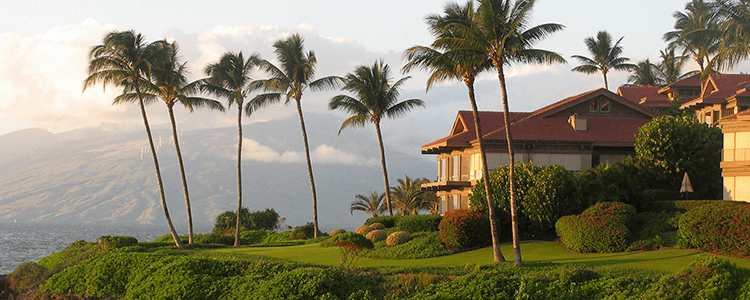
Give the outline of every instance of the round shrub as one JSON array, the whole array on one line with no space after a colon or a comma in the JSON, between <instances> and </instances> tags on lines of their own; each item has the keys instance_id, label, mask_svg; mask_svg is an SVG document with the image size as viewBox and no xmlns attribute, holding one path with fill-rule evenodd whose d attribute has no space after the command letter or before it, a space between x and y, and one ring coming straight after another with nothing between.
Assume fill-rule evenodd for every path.
<instances>
[{"instance_id":1,"label":"round shrub","mask_svg":"<svg viewBox=\"0 0 750 300\"><path fill-rule=\"evenodd\" d=\"M370 226L371 225L363 225L356 228L355 232L364 236L368 233L373 230Z\"/></svg>"},{"instance_id":2,"label":"round shrub","mask_svg":"<svg viewBox=\"0 0 750 300\"><path fill-rule=\"evenodd\" d=\"M723 201L714 204L698 207L687 212L679 219L678 240L679 246L687 248L692 247L701 248L708 251L732 255L737 255L746 257L750 256L750 213L750 205L738 202Z\"/></svg>"},{"instance_id":3,"label":"round shrub","mask_svg":"<svg viewBox=\"0 0 750 300\"><path fill-rule=\"evenodd\" d=\"M347 232L343 229L336 229L330 232L330 236L334 236L340 233L342 233Z\"/></svg>"},{"instance_id":4,"label":"round shrub","mask_svg":"<svg viewBox=\"0 0 750 300\"><path fill-rule=\"evenodd\" d=\"M389 246L394 246L403 244L409 241L411 237L409 233L405 231L399 231L393 233L388 236L386 240L386 244Z\"/></svg>"},{"instance_id":5,"label":"round shrub","mask_svg":"<svg viewBox=\"0 0 750 300\"><path fill-rule=\"evenodd\" d=\"M458 251L475 248L491 244L491 236L488 216L486 216L477 209L462 209L447 212L443 217L439 225L441 240L449 250Z\"/></svg>"},{"instance_id":6,"label":"round shrub","mask_svg":"<svg viewBox=\"0 0 750 300\"><path fill-rule=\"evenodd\" d=\"M384 240L388 237L388 235L385 231L381 230L374 230L369 232L366 236L366 238L370 240L374 243Z\"/></svg>"},{"instance_id":7,"label":"round shrub","mask_svg":"<svg viewBox=\"0 0 750 300\"><path fill-rule=\"evenodd\" d=\"M371 230L382 230L386 228L384 224L380 223L372 223L374 224L370 224L370 226Z\"/></svg>"},{"instance_id":8,"label":"round shrub","mask_svg":"<svg viewBox=\"0 0 750 300\"><path fill-rule=\"evenodd\" d=\"M601 202L587 209L580 215L566 216L558 220L556 224L557 233L561 240L570 250L578 252L600 252L604 253L621 252L626 250L631 238L631 229L635 221L635 209L633 206L617 202Z\"/></svg>"},{"instance_id":9,"label":"round shrub","mask_svg":"<svg viewBox=\"0 0 750 300\"><path fill-rule=\"evenodd\" d=\"M411 233L422 232L439 231L439 225L442 220L442 216L435 214L431 214L429 215L409 215L396 219L395 228L400 231L406 231Z\"/></svg>"}]
</instances>

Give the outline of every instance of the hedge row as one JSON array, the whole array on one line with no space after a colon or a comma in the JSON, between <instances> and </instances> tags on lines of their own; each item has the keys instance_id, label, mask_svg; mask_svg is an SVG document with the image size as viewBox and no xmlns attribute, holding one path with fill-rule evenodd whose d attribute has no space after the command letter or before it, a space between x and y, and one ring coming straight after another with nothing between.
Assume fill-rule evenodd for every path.
<instances>
[{"instance_id":1,"label":"hedge row","mask_svg":"<svg viewBox=\"0 0 750 300\"><path fill-rule=\"evenodd\" d=\"M364 225L370 225L378 223L383 224L387 228L395 228L399 231L406 231L410 233L438 231L438 227L442 219L441 215L433 214L427 215L416 215L394 216L380 216L371 218L365 221Z\"/></svg>"},{"instance_id":2,"label":"hedge row","mask_svg":"<svg viewBox=\"0 0 750 300\"><path fill-rule=\"evenodd\" d=\"M616 202L601 202L589 208L580 215L565 216L559 219L556 224L557 233L563 243L570 249L577 252L600 252L604 253L621 252L627 249L629 243L631 238L631 229L635 221L635 209L632 205Z\"/></svg>"},{"instance_id":3,"label":"hedge row","mask_svg":"<svg viewBox=\"0 0 750 300\"><path fill-rule=\"evenodd\" d=\"M681 200L679 201L655 201L644 207L642 211L667 212L675 212L684 213L695 208L716 203L721 201L719 200Z\"/></svg>"},{"instance_id":4,"label":"hedge row","mask_svg":"<svg viewBox=\"0 0 750 300\"><path fill-rule=\"evenodd\" d=\"M678 242L681 247L694 247L703 249L707 251L746 257L750 257L750 206L744 203L726 201L698 207L687 212L679 219Z\"/></svg>"}]
</instances>

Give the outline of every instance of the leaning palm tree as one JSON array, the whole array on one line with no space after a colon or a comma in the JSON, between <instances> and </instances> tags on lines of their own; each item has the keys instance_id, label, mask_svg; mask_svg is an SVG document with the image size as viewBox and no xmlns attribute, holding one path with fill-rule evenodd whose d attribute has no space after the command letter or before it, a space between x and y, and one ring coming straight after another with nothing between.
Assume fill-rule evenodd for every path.
<instances>
[{"instance_id":1,"label":"leaning palm tree","mask_svg":"<svg viewBox=\"0 0 750 300\"><path fill-rule=\"evenodd\" d=\"M592 74L599 72L603 75L605 87L608 90L608 85L607 74L612 70L625 71L629 71L635 67L635 65L628 63L629 58L621 57L622 51L622 47L620 43L624 37L621 37L613 46L611 35L605 31L601 31L597 33L596 38L592 37L587 37L584 42L593 58L577 55L571 56L578 60L582 64L572 69L574 71L588 74Z\"/></svg>"},{"instance_id":2,"label":"leaning palm tree","mask_svg":"<svg viewBox=\"0 0 750 300\"><path fill-rule=\"evenodd\" d=\"M102 44L94 47L89 54L90 63L88 69L89 76L83 81L83 91L90 87L100 83L105 87L110 84L124 88L123 93L135 93L138 102L152 154L161 202L167 223L176 246L181 249L184 247L173 225L168 209L156 151L146 113L144 101L149 101L143 97L141 88L143 84L151 80L151 72L155 63L161 60L165 59L168 49L163 42L155 42L147 45L144 37L132 30L126 31L114 31L106 35Z\"/></svg>"},{"instance_id":3,"label":"leaning palm tree","mask_svg":"<svg viewBox=\"0 0 750 300\"><path fill-rule=\"evenodd\" d=\"M355 197L357 200L351 203L350 212L353 216L353 211L357 210L364 212L368 214L372 217L377 217L378 215L386 210L385 206L381 204L383 204L383 200L386 194L384 193L371 192L371 196L357 195Z\"/></svg>"},{"instance_id":4,"label":"leaning palm tree","mask_svg":"<svg viewBox=\"0 0 750 300\"><path fill-rule=\"evenodd\" d=\"M370 67L362 65L356 68L354 72L346 75L344 89L355 96L341 95L333 97L328 105L331 110L339 109L351 115L341 126L339 133L346 127L363 127L369 120L375 127L379 145L386 197L386 202L389 213L393 215L391 203L390 189L386 164L385 153L380 125L383 118L394 118L402 116L417 106L424 106L424 102L419 99L409 99L398 102L401 85L411 77L405 77L393 82L389 66L382 61L377 61Z\"/></svg>"},{"instance_id":5,"label":"leaning palm tree","mask_svg":"<svg viewBox=\"0 0 750 300\"><path fill-rule=\"evenodd\" d=\"M506 261L499 248L499 237L494 215L495 211L495 205L490 190L486 153L486 147L483 140L479 111L476 102L474 85L476 77L481 73L492 68L492 62L484 52L468 52L461 49L454 49L456 45L449 40L459 38L467 30L460 30L461 26L451 26L452 22L472 26L476 25L474 18L475 12L472 0L470 0L463 6L453 3L446 4L444 8L444 15L431 15L426 18L430 30L435 39L432 47L418 46L412 47L406 50L404 57L407 62L402 70L406 72L418 67L431 73L426 86L427 92L437 82L451 79L463 81L467 88L469 99L472 109L476 137L480 151L482 170L485 192L487 199L494 256L496 261Z\"/></svg>"},{"instance_id":6,"label":"leaning palm tree","mask_svg":"<svg viewBox=\"0 0 750 300\"><path fill-rule=\"evenodd\" d=\"M637 87L641 87L650 85L653 86L664 86L664 81L659 76L658 67L652 63L647 59L639 62L631 69L631 74L628 78L626 86Z\"/></svg>"},{"instance_id":7,"label":"leaning palm tree","mask_svg":"<svg viewBox=\"0 0 750 300\"><path fill-rule=\"evenodd\" d=\"M242 51L238 53L225 53L218 62L210 64L206 67L205 72L209 77L203 80L201 86L201 90L227 100L227 106L230 107L236 103L238 110L237 118L238 126L237 178L238 200L234 247L238 247L242 244L240 240L242 196L241 160L243 136L242 129L242 121L243 109L248 109L242 105L253 89L251 84L252 80L250 74L253 68L257 66L260 61L259 54L253 54L245 60Z\"/></svg>"},{"instance_id":8,"label":"leaning palm tree","mask_svg":"<svg viewBox=\"0 0 750 300\"><path fill-rule=\"evenodd\" d=\"M715 59L717 54L722 50L723 33L720 27L724 23L724 19L720 13L716 4L711 1L707 2L703 0L692 0L686 4L684 13L678 11L673 14L675 21L674 30L664 34L663 39L668 42L670 42L669 46L681 50L683 55L689 55L698 65L703 78L708 75L717 71Z\"/></svg>"},{"instance_id":9,"label":"leaning palm tree","mask_svg":"<svg viewBox=\"0 0 750 300\"><path fill-rule=\"evenodd\" d=\"M510 195L511 217L514 252L514 260L516 265L522 265L519 239L516 206L514 170L514 155L510 122L508 99L504 67L514 63L529 63L542 64L563 63L567 62L559 54L544 50L532 48L535 43L564 28L561 24L549 23L528 28L528 23L535 0L479 0L479 4L473 24L468 24L466 19L461 19L449 21L450 26L454 26L461 34L440 43L438 47L448 44L453 49L460 49L467 53L482 53L491 60L496 69L502 95L504 112L504 125L509 156L510 178ZM501 259L496 255L494 259L498 263Z\"/></svg>"},{"instance_id":10,"label":"leaning palm tree","mask_svg":"<svg viewBox=\"0 0 750 300\"><path fill-rule=\"evenodd\" d=\"M271 78L254 82L253 87L261 88L266 92L255 97L249 102L246 111L248 115L259 109L268 105L280 102L283 97L285 104L295 101L303 137L306 159L313 200L313 213L314 237L318 236L318 228L317 197L312 168L307 133L304 121L301 103L303 93L308 87L312 90L317 91L336 88L341 85L343 78L336 76L329 76L314 80L317 58L313 50L305 54L303 38L297 33L287 39L274 42L273 48L280 64L279 68L266 60L261 61L259 67L271 75Z\"/></svg>"},{"instance_id":11,"label":"leaning palm tree","mask_svg":"<svg viewBox=\"0 0 750 300\"><path fill-rule=\"evenodd\" d=\"M198 94L200 81L188 82L187 62L180 63L178 54L179 48L175 42L171 43L165 43L167 54L165 58L155 63L155 67L152 71L152 82L148 81L143 83L143 90L141 94L148 102L161 99L167 106L172 128L172 134L179 166L188 220L188 236L189 244L194 244L194 234L192 214L187 180L178 137L174 111L175 104L180 103L192 113L197 108L207 108L225 111L224 107L217 101L196 96ZM138 95L134 93L127 93L115 98L115 104L126 102L133 103L138 101Z\"/></svg>"}]
</instances>

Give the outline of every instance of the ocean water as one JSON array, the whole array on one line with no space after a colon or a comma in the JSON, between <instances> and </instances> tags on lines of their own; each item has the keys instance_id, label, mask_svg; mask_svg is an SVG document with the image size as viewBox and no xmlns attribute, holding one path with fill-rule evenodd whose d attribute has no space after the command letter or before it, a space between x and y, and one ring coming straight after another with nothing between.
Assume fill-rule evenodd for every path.
<instances>
[{"instance_id":1,"label":"ocean water","mask_svg":"<svg viewBox=\"0 0 750 300\"><path fill-rule=\"evenodd\" d=\"M20 223L0 223L0 274L8 274L24 262L31 261L37 262L38 260L55 252L62 250L75 240L95 241L101 236L114 236L119 235L136 237L140 241L150 241L169 233L167 225L139 225L85 224L54 224ZM195 233L208 233L212 229L210 225L194 225ZM187 234L187 225L176 228L181 236Z\"/></svg>"}]
</instances>

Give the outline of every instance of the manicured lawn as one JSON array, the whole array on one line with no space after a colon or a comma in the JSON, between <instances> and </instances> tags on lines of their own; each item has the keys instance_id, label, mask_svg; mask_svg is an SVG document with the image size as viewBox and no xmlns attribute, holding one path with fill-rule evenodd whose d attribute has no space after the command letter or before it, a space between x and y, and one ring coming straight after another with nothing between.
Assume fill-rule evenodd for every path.
<instances>
[{"instance_id":1,"label":"manicured lawn","mask_svg":"<svg viewBox=\"0 0 750 300\"><path fill-rule=\"evenodd\" d=\"M604 254L584 254L570 252L560 244L551 242L523 242L521 248L524 262L528 263L543 262L548 262L565 264L570 263L579 263L600 266L609 266L625 268L675 272L687 265L697 256L703 253L692 250L669 250ZM319 243L306 245L281 247L249 247L202 250L206 252L233 253L241 253L266 256L308 263L327 265L338 265L340 261L339 249L335 247L321 247ZM484 248L478 250L466 252L448 256L425 259L395 260L361 258L357 265L363 267L394 266L463 266L467 264L488 264L492 262L492 248ZM750 260L744 259L727 258L733 263L740 267L750 269ZM501 249L504 257L512 263L513 257L511 245L503 245Z\"/></svg>"}]
</instances>

